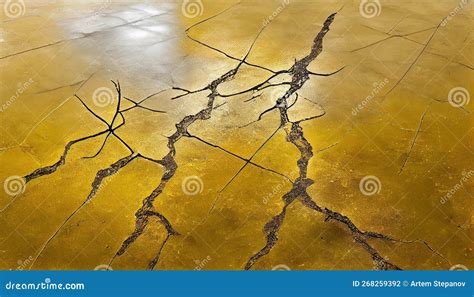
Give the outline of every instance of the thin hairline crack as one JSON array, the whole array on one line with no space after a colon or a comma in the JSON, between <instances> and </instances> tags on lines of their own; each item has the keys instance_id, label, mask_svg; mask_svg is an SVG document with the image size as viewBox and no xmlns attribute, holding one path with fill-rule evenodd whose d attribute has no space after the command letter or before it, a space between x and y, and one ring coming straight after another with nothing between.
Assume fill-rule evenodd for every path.
<instances>
[{"instance_id":1,"label":"thin hairline crack","mask_svg":"<svg viewBox=\"0 0 474 297\"><path fill-rule=\"evenodd\" d=\"M113 82L118 96L118 102L111 122L106 120L96 113L77 94L73 94L91 115L107 126L105 130L73 140L67 143L61 156L56 163L38 169L23 177L27 183L34 179L53 173L65 164L69 152L75 144L105 135L103 142L95 154L82 158L94 158L102 152L109 138L114 136L130 153L114 162L108 167L98 171L91 185L91 190L86 198L63 222L42 246L32 262L30 269L49 244L72 218L95 197L105 179L119 172L134 160L141 158L162 166L164 171L159 183L149 195L142 200L142 206L135 212L135 228L122 243L109 262L111 266L116 258L124 254L129 248L145 231L151 218L156 218L166 231L166 236L159 246L154 257L148 262L148 269L154 269L159 262L163 250L171 237L180 235L169 220L155 208L154 203L156 199L164 190L167 184L174 176L179 166L175 160L176 150L175 144L183 137L194 139L228 154L245 162L238 172L226 183L219 193L223 191L249 164L285 178L292 184L291 190L283 195L284 206L279 213L266 223L263 229L267 239L264 247L249 258L244 268L249 269L262 257L268 254L278 241L278 233L284 221L288 207L297 200L306 207L324 215L326 221L335 221L341 223L351 234L355 242L371 255L376 268L381 270L400 269L397 265L390 263L374 248L366 241L370 239L378 239L390 242L412 243L421 241L433 252L441 256L424 241L419 240L409 241L398 240L380 233L360 230L350 218L330 209L318 205L306 191L315 182L307 176L308 165L313 156L312 144L305 138L301 123L325 116L325 110L320 114L294 121L289 120L288 112L297 102L299 97L298 92L312 76L326 77L337 74L343 67L331 73L315 73L308 70L308 66L317 58L322 51L323 40L335 18L337 12L330 15L325 21L322 28L315 38L309 54L294 63L289 69L276 71L266 67L248 62L247 59L260 35L267 26L262 27L253 41L244 57L240 59L194 38L189 33L192 28L216 17L229 10L234 5L217 14L197 23L185 30L186 36L193 41L238 62L236 66L200 89L192 91L180 87L176 87L154 93L139 101L123 96L119 81ZM253 154L250 158L245 158L188 132L188 128L197 121L205 121L211 119L212 111L220 106L215 106L215 98L227 98L252 92L252 100L260 95L264 89L288 85L288 90L276 100L275 105L261 112L257 120L246 125L250 125L260 120L269 112L278 111L280 118L278 127ZM156 159L137 153L116 131L126 124L125 113L136 108L160 114L166 114L165 110L153 109L142 105L147 99L169 90L181 91L182 94L172 97L171 100L182 98L194 93L207 92L207 105L197 113L186 116L175 124L176 129L173 134L167 137L168 153L161 159ZM294 180L281 173L253 162L253 158L259 151L280 129L286 132L286 140L297 148L300 154L297 164L299 176ZM218 92L218 87L234 78L243 64L270 72L271 76L254 87L231 94L222 94ZM291 80L278 83L271 83L272 79L284 74L290 76ZM127 100L133 106L121 109L122 99ZM217 201L215 200L209 212L211 212Z\"/></svg>"}]
</instances>

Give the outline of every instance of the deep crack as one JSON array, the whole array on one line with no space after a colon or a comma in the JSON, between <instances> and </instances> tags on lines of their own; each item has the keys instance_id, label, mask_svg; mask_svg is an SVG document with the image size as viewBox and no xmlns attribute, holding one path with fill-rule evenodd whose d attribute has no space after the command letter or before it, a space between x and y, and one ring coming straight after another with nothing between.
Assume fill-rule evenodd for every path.
<instances>
[{"instance_id":1,"label":"deep crack","mask_svg":"<svg viewBox=\"0 0 474 297\"><path fill-rule=\"evenodd\" d=\"M400 268L396 265L391 263L380 255L381 254L366 241L369 238L379 239L394 242L412 243L416 241L405 241L397 240L383 234L374 232L362 232L355 225L350 218L330 209L321 207L313 201L307 192L307 188L315 182L307 176L308 163L313 156L312 146L304 136L303 129L299 124L301 121L319 117L317 116L294 122L289 121L287 111L292 105L288 106L287 100L302 87L309 78L309 72L307 68L312 61L322 52L323 39L329 30L330 26L334 20L336 13L333 13L326 19L321 30L314 40L310 53L300 60L296 61L294 65L288 70L292 77L290 88L282 97L278 98L274 107L265 111L260 115L258 120L260 120L263 114L278 109L280 114L280 127L284 128L287 135L287 141L295 146L300 151L300 157L297 162L300 174L294 183L290 191L283 195L282 198L285 203L280 213L276 215L268 222L264 226L263 231L266 236L266 245L256 253L250 257L244 267L248 271L260 258L268 254L278 241L278 232L283 224L287 209L294 201L299 200L305 206L325 215L325 221L335 220L343 224L350 232L355 242L371 255L375 268L381 270L399 270ZM425 241L424 243L433 251L434 251Z\"/></svg>"},{"instance_id":2,"label":"deep crack","mask_svg":"<svg viewBox=\"0 0 474 297\"><path fill-rule=\"evenodd\" d=\"M236 66L200 89L190 90L180 87L170 88L182 92L171 100L203 92L208 92L206 106L197 113L185 116L176 124L174 133L167 137L168 153L159 160L137 153L116 131L127 123L124 113L136 108L155 113L166 113L166 111L147 107L143 105L145 101L167 90L163 90L152 94L139 101L124 97L119 82L113 82L118 96L118 102L112 120L108 121L92 110L77 93L73 96L79 100L87 111L106 126L105 130L70 141L66 145L58 161L51 165L39 168L24 177L26 184L34 179L53 173L66 163L67 156L75 144L104 135L104 139L95 154L82 158L94 158L102 152L109 138L114 137L129 151L128 155L117 160L108 167L98 171L91 185L91 190L85 199L62 223L41 247L31 264L30 269L53 240L78 212L86 206L97 195L105 179L116 174L134 160L139 158L161 165L164 170L158 185L149 195L142 200L142 206L135 212L135 228L123 242L111 259L109 265L118 257L124 254L129 248L145 231L151 218L156 218L166 231L166 236L159 246L155 255L148 263L149 270L155 268L166 245L171 237L180 235L167 218L155 208L154 203L156 199L164 190L167 184L174 176L178 168L176 160L176 143L183 137L192 138L246 162L220 190L209 211L208 216L214 208L221 194L249 164L285 178L292 184L292 188L282 196L284 205L280 212L264 225L263 231L266 237L266 245L250 257L244 267L248 270L261 258L268 254L278 242L278 234L284 222L288 207L298 200L306 207L324 215L326 221L334 221L339 223L349 231L354 241L371 256L376 269L384 270L401 269L396 265L391 263L380 255L378 251L367 242L371 238L389 242L410 243L423 243L434 253L446 260L441 254L429 246L428 242L421 240L399 240L380 233L369 231L361 231L350 218L330 209L318 205L309 195L307 189L315 182L307 176L309 163L313 156L312 144L305 138L301 123L324 116L326 112L294 121L289 120L288 110L295 106L299 98L298 92L312 76L326 77L337 74L343 67L331 73L316 73L308 70L309 65L319 56L323 49L323 40L335 19L337 12L328 16L319 32L313 41L310 52L306 56L296 61L289 69L276 71L257 64L249 63L247 59L260 35L267 26L261 28L244 57L240 59L190 36L191 29L228 11L234 5L218 13L193 25L185 30L186 36L193 41L238 62ZM217 97L225 98L252 93L252 97L247 102L259 97L265 89L288 85L287 91L272 106L261 112L256 120L245 125L247 126L259 121L268 113L278 110L280 117L278 127L259 147L250 158L244 158L233 152L189 133L188 128L197 121L210 120L213 110L223 105L215 106L215 101ZM284 174L258 164L252 161L256 155L281 128L286 134L286 141L298 149L300 155L297 161L299 176L293 181ZM232 80L244 64L248 66L268 71L272 74L262 82L250 88L229 94L219 94L218 87L222 84ZM392 88L386 93L384 98L401 82L423 53L440 26L438 25L426 44L408 69ZM407 163L422 125L427 109L422 116L407 156L400 170L400 173ZM275 83L271 81L281 75L288 75L291 80ZM133 106L121 109L122 99L128 100ZM316 152L332 148L336 143ZM23 53L21 52L0 58L1 59ZM69 86L81 83L81 87L85 80ZM24 52L43 48L39 47ZM52 45L66 41L58 41ZM295 98L291 103L290 98Z\"/></svg>"}]
</instances>

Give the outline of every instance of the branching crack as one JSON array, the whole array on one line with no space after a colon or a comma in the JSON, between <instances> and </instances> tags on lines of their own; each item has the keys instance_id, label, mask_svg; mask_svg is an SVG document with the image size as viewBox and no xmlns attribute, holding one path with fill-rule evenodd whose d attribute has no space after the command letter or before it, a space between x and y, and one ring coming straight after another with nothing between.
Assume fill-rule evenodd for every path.
<instances>
[{"instance_id":1,"label":"branching crack","mask_svg":"<svg viewBox=\"0 0 474 297\"><path fill-rule=\"evenodd\" d=\"M195 114L185 116L181 121L176 124L176 130L172 135L168 137L168 145L169 152L161 161L165 168L165 172L162 177L159 185L150 195L143 199L142 206L135 214L136 220L135 225L135 229L130 236L126 239L110 261L110 266L117 257L123 255L126 251L137 239L144 231L148 224L150 215L155 214L159 214L154 208L153 204L155 200L163 191L168 181L174 176L178 166L175 160L176 151L175 144L183 137L193 137L188 133L188 128L195 122L199 120L207 120L211 118L212 111L215 109L214 102L219 95L217 89L219 85L228 81L232 80L246 60L260 35L265 28L264 26L259 32L252 43L246 54L236 67L225 73L204 87L196 91L190 91L180 88L174 88L186 92L178 97L171 98L175 99L199 92L208 91L208 99L206 107ZM163 243L160 247L155 258L149 264L148 268L153 269L159 261L159 257L164 247L170 236L178 235L178 233L172 229L167 220L160 220L168 231L168 235ZM160 214L160 218L163 216Z\"/></svg>"},{"instance_id":2,"label":"branching crack","mask_svg":"<svg viewBox=\"0 0 474 297\"><path fill-rule=\"evenodd\" d=\"M296 61L294 65L288 71L292 78L290 87L284 95L277 100L275 106L265 111L260 115L258 120L260 120L263 114L278 108L280 115L280 127L283 127L287 136L287 141L295 146L300 151L300 157L297 162L299 170L299 176L293 184L291 190L282 196L284 203L282 210L264 225L263 231L266 236L266 245L256 253L250 257L244 267L248 271L260 258L268 254L278 241L278 233L284 221L287 209L294 201L298 200L305 206L325 215L325 221L329 221L333 220L342 223L350 232L355 242L371 255L375 268L381 270L398 270L401 268L396 265L391 263L380 255L381 254L366 241L370 238L385 240L385 241L410 243L412 242L397 240L383 234L369 231L363 232L354 224L350 218L330 209L321 207L315 202L311 198L307 192L307 188L315 182L306 176L309 162L313 155L312 147L305 137L300 122L307 119L295 122L289 120L287 112L290 107L287 102L288 98L299 90L309 78L308 65L321 53L323 40L328 31L330 26L334 20L336 13L332 13L326 20L321 30L314 40L313 45L309 54L300 60ZM431 251L435 251L425 243Z\"/></svg>"},{"instance_id":3,"label":"branching crack","mask_svg":"<svg viewBox=\"0 0 474 297\"><path fill-rule=\"evenodd\" d=\"M369 231L361 231L350 218L338 212L319 205L311 198L306 190L315 182L308 177L308 166L313 156L313 149L311 144L305 137L301 123L325 116L326 112L321 105L322 113L293 121L288 117L288 111L297 104L299 97L298 92L311 77L326 77L338 74L344 67L330 73L316 73L308 70L309 65L322 53L324 39L336 17L337 11L328 16L319 32L314 39L309 54L296 61L289 69L275 71L269 68L246 61L266 26L263 26L253 40L244 57L238 58L191 36L190 32L193 28L222 14L236 5L234 5L193 25L185 30L186 36L193 41L238 62L236 66L203 87L196 90L190 90L176 86L171 89L182 93L169 99L174 100L194 94L207 92L207 104L195 114L187 115L175 124L175 130L171 135L166 137L168 151L162 159L155 159L136 152L116 131L126 124L125 113L136 108L163 115L166 111L145 106L144 102L157 95L169 90L162 90L137 101L123 96L119 81L113 82L118 100L112 119L108 121L94 111L76 93L74 96L90 114L107 127L102 131L70 141L66 145L58 161L51 165L39 168L24 177L26 182L55 172L64 165L71 149L76 144L104 135L104 139L96 152L92 155L83 157L88 159L97 157L103 150L110 138L115 138L127 149L128 154L96 173L87 197L60 225L41 247L31 264L30 268L34 265L52 241L80 210L90 203L100 190L104 180L118 173L135 159L142 159L162 166L164 171L157 186L142 201L141 207L135 212L135 228L124 240L110 260L109 265L125 253L146 230L152 218L157 220L166 230L165 238L158 247L155 255L148 263L148 269L153 270L158 264L163 251L170 238L180 234L166 217L155 208L154 202L163 192L167 184L174 176L178 168L176 160L176 143L183 137L193 139L245 162L221 189L212 204L208 214L212 212L221 194L239 175L249 164L284 178L290 182L292 186L290 190L282 196L284 205L280 212L264 225L263 232L266 237L266 244L248 259L244 268L251 269L259 259L270 253L278 241L278 234L284 222L288 207L297 201L308 208L324 215L326 222L334 221L342 225L351 235L355 243L370 255L377 270L400 270L398 266L389 262L373 247L368 242L369 238L388 242L411 243L422 243L438 256L445 258L424 240L399 240L380 233ZM217 97L228 98L249 93L253 96L244 102L253 100L261 95L264 90L277 87L287 87L285 93L276 100L274 105L262 111L257 119L241 127L250 125L263 119L266 114L278 111L280 121L275 129L248 159L189 132L189 127L198 121L210 120L213 110L227 103L216 106L215 101ZM300 155L297 164L299 175L294 181L286 175L252 161L259 151L282 129L286 135L286 141L297 149ZM243 64L248 66L261 69L271 73L269 77L252 87L229 94L221 94L218 90L219 86L234 79ZM438 25L427 43L405 73L385 96L399 84L421 56L438 29ZM409 158L421 128L427 109L422 116L417 130L406 158L400 170L401 173ZM290 80L277 82L272 81L283 74ZM122 108L122 98L132 105L126 108ZM315 152L322 152L338 144L338 142Z\"/></svg>"}]
</instances>

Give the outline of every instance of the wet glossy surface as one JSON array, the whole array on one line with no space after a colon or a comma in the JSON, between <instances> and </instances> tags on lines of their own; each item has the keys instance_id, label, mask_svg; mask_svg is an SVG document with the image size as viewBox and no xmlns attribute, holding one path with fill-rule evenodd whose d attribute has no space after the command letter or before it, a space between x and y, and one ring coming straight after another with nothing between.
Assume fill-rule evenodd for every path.
<instances>
[{"instance_id":1,"label":"wet glossy surface","mask_svg":"<svg viewBox=\"0 0 474 297\"><path fill-rule=\"evenodd\" d=\"M207 1L93 2L89 1L25 3L18 14L4 1L0 35L0 98L1 102L0 175L5 187L0 194L0 269L92 269L110 266L114 269L242 269L267 243L268 230L276 231L277 239L266 254L258 258L250 269L383 269L388 262L403 269L449 269L455 265L474 268L472 227L474 166L473 102L469 102L474 83L473 4L455 1L385 1L374 8L380 15L372 15L357 1ZM224 96L249 89L271 77L272 71L287 70L308 54L327 17L339 10L322 42L323 49L306 70L321 74L337 73L328 76L312 75L298 91L298 101L287 110L288 119L293 122L318 115L325 115L299 123L302 133L293 142L287 137L293 123L282 124L278 108L264 114L260 121L252 123L288 91L291 72L277 76L266 89L229 97ZM109 122L114 118L119 97L112 81L120 81L121 111L126 123L111 134L97 157L85 158L98 152L108 133L74 144L55 171L25 179L32 171L58 163L68 142L108 129L93 113ZM270 223L285 207L284 197L302 180L314 180L304 191L322 209L318 212L304 204L303 191L285 208L284 219L277 229ZM207 109L213 88L186 95L186 91L200 90L236 67L255 39L254 47L233 78L219 82L212 108L200 119L185 118ZM130 154L135 159L105 176L95 188L92 184L98 172ZM328 216L327 209L344 216L361 231L379 232L388 237L378 238L352 232L349 224ZM190 125L174 140L173 162L164 158L170 153L169 140L176 131L178 123ZM306 167L297 161L308 151L308 144L299 152L300 136L307 140L313 154ZM164 181L162 190L145 209L142 203ZM151 95L139 108L123 97L139 102ZM382 259L358 241L361 237ZM135 241L128 245L124 243L131 234ZM111 129L122 123L120 114ZM307 169L306 179L301 174L302 167Z\"/></svg>"}]
</instances>

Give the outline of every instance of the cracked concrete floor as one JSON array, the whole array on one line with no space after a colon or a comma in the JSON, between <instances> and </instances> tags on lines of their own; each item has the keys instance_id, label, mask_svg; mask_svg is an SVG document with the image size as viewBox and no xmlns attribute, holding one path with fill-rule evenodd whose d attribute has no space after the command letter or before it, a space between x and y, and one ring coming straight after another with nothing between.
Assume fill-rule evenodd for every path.
<instances>
[{"instance_id":1,"label":"cracked concrete floor","mask_svg":"<svg viewBox=\"0 0 474 297\"><path fill-rule=\"evenodd\" d=\"M47 1L3 2L0 32L0 98L1 102L0 175L4 188L0 195L0 269L468 269L474 267L472 219L474 163L473 104L469 102L474 80L473 5L466 1L365 1L189 1L132 2L78 1L62 3Z\"/></svg>"}]
</instances>

